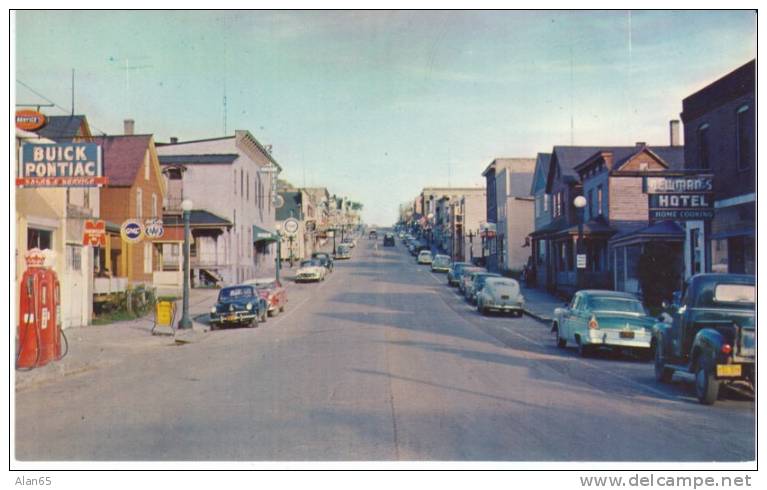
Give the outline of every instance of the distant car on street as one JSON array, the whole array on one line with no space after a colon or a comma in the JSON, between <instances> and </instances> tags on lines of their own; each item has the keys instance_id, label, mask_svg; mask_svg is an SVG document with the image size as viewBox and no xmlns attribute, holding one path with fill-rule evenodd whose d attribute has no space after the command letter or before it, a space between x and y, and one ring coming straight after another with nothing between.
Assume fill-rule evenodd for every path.
<instances>
[{"instance_id":1,"label":"distant car on street","mask_svg":"<svg viewBox=\"0 0 767 490\"><path fill-rule=\"evenodd\" d=\"M451 262L450 256L446 255L438 254L433 259L431 266L431 272L448 272L450 268Z\"/></svg>"},{"instance_id":2,"label":"distant car on street","mask_svg":"<svg viewBox=\"0 0 767 490\"><path fill-rule=\"evenodd\" d=\"M334 268L334 262L332 256L328 253L320 252L313 253L311 258L320 260L322 264L327 270L327 272L333 272Z\"/></svg>"},{"instance_id":3,"label":"distant car on street","mask_svg":"<svg viewBox=\"0 0 767 490\"><path fill-rule=\"evenodd\" d=\"M481 272L487 272L487 269L482 267L472 266L461 268L460 277L458 287L461 294L465 296L465 292L472 279L471 274Z\"/></svg>"},{"instance_id":4,"label":"distant car on street","mask_svg":"<svg viewBox=\"0 0 767 490\"><path fill-rule=\"evenodd\" d=\"M210 324L212 329L230 325L255 327L259 321L266 322L268 308L266 302L258 293L256 287L249 285L238 285L220 289L216 304L210 309Z\"/></svg>"},{"instance_id":5,"label":"distant car on street","mask_svg":"<svg viewBox=\"0 0 767 490\"><path fill-rule=\"evenodd\" d=\"M500 274L488 272L472 272L469 277L469 281L466 286L464 293L466 300L471 304L476 304L477 293L484 285L487 278L494 277L502 277Z\"/></svg>"},{"instance_id":6,"label":"distant car on street","mask_svg":"<svg viewBox=\"0 0 767 490\"><path fill-rule=\"evenodd\" d=\"M576 345L581 356L587 356L597 348L628 349L636 351L649 358L652 336L652 328L656 320L648 315L642 303L633 295L628 293L604 290L581 290L576 293L569 304L554 310L551 332L555 335L557 347L564 348L569 343Z\"/></svg>"},{"instance_id":7,"label":"distant car on street","mask_svg":"<svg viewBox=\"0 0 767 490\"><path fill-rule=\"evenodd\" d=\"M427 250L423 250L418 253L417 259L417 263L420 264L431 264L433 260L431 252Z\"/></svg>"},{"instance_id":8,"label":"distant car on street","mask_svg":"<svg viewBox=\"0 0 767 490\"><path fill-rule=\"evenodd\" d=\"M368 239L371 240L377 239L377 231L375 230L370 230L368 234Z\"/></svg>"},{"instance_id":9,"label":"distant car on street","mask_svg":"<svg viewBox=\"0 0 767 490\"><path fill-rule=\"evenodd\" d=\"M395 239L394 234L390 233L386 233L384 236L383 245L386 246L395 246Z\"/></svg>"},{"instance_id":10,"label":"distant car on street","mask_svg":"<svg viewBox=\"0 0 767 490\"><path fill-rule=\"evenodd\" d=\"M485 279L484 285L476 294L476 303L478 312L485 316L492 311L509 312L518 317L523 316L524 297L521 293L519 283L514 279L502 277L489 277Z\"/></svg>"},{"instance_id":11,"label":"distant car on street","mask_svg":"<svg viewBox=\"0 0 767 490\"><path fill-rule=\"evenodd\" d=\"M336 260L340 260L351 259L352 255L350 246L346 244L342 243L337 248L334 257Z\"/></svg>"},{"instance_id":12,"label":"distant car on street","mask_svg":"<svg viewBox=\"0 0 767 490\"><path fill-rule=\"evenodd\" d=\"M302 261L295 277L296 282L314 281L317 282L324 281L327 273L327 269L323 264L320 259L311 259Z\"/></svg>"},{"instance_id":13,"label":"distant car on street","mask_svg":"<svg viewBox=\"0 0 767 490\"><path fill-rule=\"evenodd\" d=\"M460 279L460 271L465 267L471 266L471 264L467 262L453 262L450 267L447 273L447 282L449 286L453 287L457 286Z\"/></svg>"},{"instance_id":14,"label":"distant car on street","mask_svg":"<svg viewBox=\"0 0 767 490\"><path fill-rule=\"evenodd\" d=\"M683 289L675 296L679 299L667 307L668 312L663 320L653 326L654 364L656 380L669 383L675 371L694 373L696 395L700 403L708 405L715 403L722 385L751 392L756 389L756 371L755 367L756 335L755 306L756 292L754 276L738 274L697 274L688 279Z\"/></svg>"},{"instance_id":15,"label":"distant car on street","mask_svg":"<svg viewBox=\"0 0 767 490\"><path fill-rule=\"evenodd\" d=\"M268 310L268 315L273 316L284 311L288 300L286 291L281 282L272 277L261 278L246 280L241 284L255 286L261 298L265 300Z\"/></svg>"}]
</instances>

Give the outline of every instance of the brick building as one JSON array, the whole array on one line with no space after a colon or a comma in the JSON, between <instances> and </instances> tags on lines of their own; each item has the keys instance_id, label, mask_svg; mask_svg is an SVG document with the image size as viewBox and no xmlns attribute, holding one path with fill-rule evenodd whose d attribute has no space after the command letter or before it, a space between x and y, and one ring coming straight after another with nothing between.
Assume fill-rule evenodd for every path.
<instances>
[{"instance_id":1,"label":"brick building","mask_svg":"<svg viewBox=\"0 0 767 490\"><path fill-rule=\"evenodd\" d=\"M714 173L714 199L715 217L709 222L699 221L686 223L685 266L686 276L705 271L755 274L756 197L756 148L755 61L753 60L684 99L681 117L684 124L685 146L685 168Z\"/></svg>"}]
</instances>

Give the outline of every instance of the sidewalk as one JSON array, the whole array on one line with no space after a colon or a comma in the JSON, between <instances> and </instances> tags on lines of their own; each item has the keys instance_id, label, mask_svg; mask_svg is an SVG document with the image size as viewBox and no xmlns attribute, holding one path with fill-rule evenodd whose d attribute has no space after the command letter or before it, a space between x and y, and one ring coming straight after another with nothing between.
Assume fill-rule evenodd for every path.
<instances>
[{"instance_id":1,"label":"sidewalk","mask_svg":"<svg viewBox=\"0 0 767 490\"><path fill-rule=\"evenodd\" d=\"M529 288L521 286L522 293L525 298L525 313L530 316L540 321L548 323L552 321L553 311L555 308L563 306L563 300L541 289L533 288Z\"/></svg>"},{"instance_id":2,"label":"sidewalk","mask_svg":"<svg viewBox=\"0 0 767 490\"><path fill-rule=\"evenodd\" d=\"M151 335L154 317L152 312L144 317L105 325L67 328L64 332L68 343L68 352L62 359L28 371L15 370L16 390L22 390L66 376L75 375L128 361L137 354L161 347L177 345L175 335ZM208 312L218 293L218 289L192 289L190 296L190 315L193 319ZM186 342L203 339L207 327L195 321L193 331L179 333L179 338ZM179 301L175 323L180 319L181 301ZM67 348L62 344L62 351Z\"/></svg>"}]
</instances>

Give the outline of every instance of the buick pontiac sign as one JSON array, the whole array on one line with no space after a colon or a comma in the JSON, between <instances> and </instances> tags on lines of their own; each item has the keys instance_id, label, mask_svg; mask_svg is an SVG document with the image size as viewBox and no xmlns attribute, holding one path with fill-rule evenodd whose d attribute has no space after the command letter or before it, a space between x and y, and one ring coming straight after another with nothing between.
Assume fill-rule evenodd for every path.
<instances>
[{"instance_id":1,"label":"buick pontiac sign","mask_svg":"<svg viewBox=\"0 0 767 490\"><path fill-rule=\"evenodd\" d=\"M87 143L40 144L28 143L21 146L18 171L17 186L38 187L89 187L105 185L108 179L103 176L101 153L101 149L99 145Z\"/></svg>"}]
</instances>

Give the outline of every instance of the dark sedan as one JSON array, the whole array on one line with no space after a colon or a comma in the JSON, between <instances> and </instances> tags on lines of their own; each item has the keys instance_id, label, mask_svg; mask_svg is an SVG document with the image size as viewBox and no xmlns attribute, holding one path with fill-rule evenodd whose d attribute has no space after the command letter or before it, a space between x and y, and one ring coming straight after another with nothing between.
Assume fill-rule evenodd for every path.
<instances>
[{"instance_id":1,"label":"dark sedan","mask_svg":"<svg viewBox=\"0 0 767 490\"><path fill-rule=\"evenodd\" d=\"M210 324L212 329L229 325L255 327L259 321L266 321L268 308L264 299L260 297L256 287L249 285L240 285L224 288L220 291L216 305L211 308L210 317Z\"/></svg>"}]
</instances>

